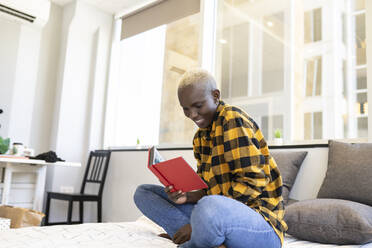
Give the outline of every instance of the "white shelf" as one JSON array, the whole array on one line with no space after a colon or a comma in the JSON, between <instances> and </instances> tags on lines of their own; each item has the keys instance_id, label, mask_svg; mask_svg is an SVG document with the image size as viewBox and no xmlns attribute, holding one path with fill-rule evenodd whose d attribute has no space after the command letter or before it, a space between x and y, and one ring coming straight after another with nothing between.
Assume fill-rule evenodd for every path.
<instances>
[{"instance_id":1,"label":"white shelf","mask_svg":"<svg viewBox=\"0 0 372 248\"><path fill-rule=\"evenodd\" d=\"M15 183L11 184L11 189L35 189L35 184L29 183ZM0 188L1 190L4 186L4 184L2 183L0 183Z\"/></svg>"}]
</instances>

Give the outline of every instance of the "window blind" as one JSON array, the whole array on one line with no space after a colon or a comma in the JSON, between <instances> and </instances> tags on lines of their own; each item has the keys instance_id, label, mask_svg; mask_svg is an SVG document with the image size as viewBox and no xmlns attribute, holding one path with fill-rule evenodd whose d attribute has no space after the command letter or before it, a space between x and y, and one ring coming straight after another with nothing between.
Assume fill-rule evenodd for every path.
<instances>
[{"instance_id":1,"label":"window blind","mask_svg":"<svg viewBox=\"0 0 372 248\"><path fill-rule=\"evenodd\" d=\"M122 17L122 24L121 39L124 39L162 25L167 24L187 16L200 12L200 0L161 0L139 10Z\"/></svg>"}]
</instances>

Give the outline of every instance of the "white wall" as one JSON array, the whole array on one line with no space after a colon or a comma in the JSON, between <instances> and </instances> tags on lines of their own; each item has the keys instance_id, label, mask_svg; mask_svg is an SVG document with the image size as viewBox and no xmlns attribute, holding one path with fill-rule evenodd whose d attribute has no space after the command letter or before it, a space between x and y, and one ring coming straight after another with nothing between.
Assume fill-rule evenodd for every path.
<instances>
[{"instance_id":1,"label":"white wall","mask_svg":"<svg viewBox=\"0 0 372 248\"><path fill-rule=\"evenodd\" d=\"M0 109L3 109L3 114L0 114L0 136L4 137L8 137L9 121L11 109L10 107L12 100L12 94L14 86L13 82L14 82L17 58L16 55L18 51L18 42L20 34L20 24L6 19L0 18L0 28L1 36L0 57Z\"/></svg>"},{"instance_id":2,"label":"white wall","mask_svg":"<svg viewBox=\"0 0 372 248\"><path fill-rule=\"evenodd\" d=\"M31 146L35 137L34 133L33 124L35 118L34 113L35 99L36 91L41 89L37 87L38 83L38 77L40 48L43 50L42 38L43 26L48 19L49 13L50 2L46 0L23 1L21 0L13 1L1 0L1 3L13 8L20 10L37 17L33 25L23 20L4 13L0 14L0 31L1 35L0 62L0 107L5 111L0 117L0 125L3 125L0 129L0 135L11 139L11 142L21 142L28 146ZM47 64L53 64L53 62L48 61ZM40 102L45 99L39 98ZM41 97L38 93L36 97Z\"/></svg>"},{"instance_id":3,"label":"white wall","mask_svg":"<svg viewBox=\"0 0 372 248\"><path fill-rule=\"evenodd\" d=\"M15 77L13 82L14 86L12 94L13 96L11 104L10 117L8 131L8 136L15 142L21 142L29 147L30 141L31 129L33 114L33 109L35 97L35 92L37 77L39 50L40 52L41 31L37 26L37 28L26 25L21 25L20 31L19 44L16 65Z\"/></svg>"},{"instance_id":4,"label":"white wall","mask_svg":"<svg viewBox=\"0 0 372 248\"><path fill-rule=\"evenodd\" d=\"M0 30L2 34L2 38L1 57L0 61L1 65L0 73L1 83L0 103L4 113L1 118L1 123L2 127L0 130L2 136L11 138L11 142L21 142L28 145L30 140L32 113L35 92L36 78L38 65L37 61L40 47L41 29L35 26L30 26L2 17L0 20Z\"/></svg>"},{"instance_id":5,"label":"white wall","mask_svg":"<svg viewBox=\"0 0 372 248\"><path fill-rule=\"evenodd\" d=\"M78 0L64 6L51 5L49 21L45 26L25 24L11 19L0 18L1 47L0 52L0 108L5 111L0 116L0 135L11 138L12 142L17 141L35 149L37 154L51 150L56 151L58 156L68 161L82 162L83 166L79 168L67 168L49 167L47 173L46 190L60 191L61 186L73 186L75 191L79 191L83 173L89 150L100 149L103 145L103 124L105 106L111 39L111 29L113 22L113 15L104 12L84 2ZM63 205L58 203L54 206L51 220L64 216L67 210ZM87 205L87 220L89 220L90 207L95 214L97 208Z\"/></svg>"},{"instance_id":6,"label":"white wall","mask_svg":"<svg viewBox=\"0 0 372 248\"><path fill-rule=\"evenodd\" d=\"M62 156L70 160L78 160L85 159L88 150L101 147L103 134L102 130L105 102L105 98L109 52L111 41L111 28L113 20L112 16L104 13L81 1L77 1L65 7L62 28L62 36L61 53L63 57L61 60L59 81L57 87L58 93L55 111L57 115L54 119L55 121L53 136L54 141L53 144Z\"/></svg>"},{"instance_id":7,"label":"white wall","mask_svg":"<svg viewBox=\"0 0 372 248\"><path fill-rule=\"evenodd\" d=\"M5 111L0 120L0 124L4 127L0 131L0 135L11 138L11 142L21 142L28 146L30 145L32 127L33 111L37 81L39 52L40 53L42 29L49 17L50 0L11 0L0 0L1 4L36 17L36 20L32 23L3 12L0 13L0 30L1 36L0 61L1 65L0 74L1 81L0 105Z\"/></svg>"},{"instance_id":8,"label":"white wall","mask_svg":"<svg viewBox=\"0 0 372 248\"><path fill-rule=\"evenodd\" d=\"M52 167L48 169L47 190L60 191L61 186L72 186L77 193L80 189L83 173L89 150L100 149L103 145L103 124L105 109L108 67L111 38L111 32L113 21L113 16L105 13L81 1L77 1L69 4L63 8L61 40L59 72L56 86L57 90L54 112L51 140L51 146L64 160L82 162L83 166L79 168L62 168ZM50 221L63 221L66 215L66 203L52 202L52 211ZM96 204L86 204L85 213L85 221L96 221Z\"/></svg>"},{"instance_id":9,"label":"white wall","mask_svg":"<svg viewBox=\"0 0 372 248\"><path fill-rule=\"evenodd\" d=\"M61 38L62 10L62 7L52 4L50 11L50 16L49 21L43 29L42 32L40 53L38 63L39 66L38 71L34 105L32 115L33 116L31 129L30 146L35 149L36 154L47 151L51 148L50 143L51 131L53 120L53 113L55 101L58 67L59 63Z\"/></svg>"}]
</instances>

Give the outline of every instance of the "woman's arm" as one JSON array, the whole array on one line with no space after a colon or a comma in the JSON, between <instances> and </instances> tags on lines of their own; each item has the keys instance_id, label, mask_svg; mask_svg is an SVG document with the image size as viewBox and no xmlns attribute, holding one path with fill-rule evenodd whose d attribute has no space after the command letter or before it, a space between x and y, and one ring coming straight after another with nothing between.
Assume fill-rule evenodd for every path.
<instances>
[{"instance_id":1,"label":"woman's arm","mask_svg":"<svg viewBox=\"0 0 372 248\"><path fill-rule=\"evenodd\" d=\"M261 195L263 189L269 181L267 173L269 169L266 164L265 157L261 152L259 148L259 144L262 139L261 132L257 129L251 127L240 118L230 119L227 123L223 124L231 128L225 130L223 135L224 141L224 159L229 165L232 176L231 188L229 190L230 195L235 199L244 202L253 201Z\"/></svg>"}]
</instances>

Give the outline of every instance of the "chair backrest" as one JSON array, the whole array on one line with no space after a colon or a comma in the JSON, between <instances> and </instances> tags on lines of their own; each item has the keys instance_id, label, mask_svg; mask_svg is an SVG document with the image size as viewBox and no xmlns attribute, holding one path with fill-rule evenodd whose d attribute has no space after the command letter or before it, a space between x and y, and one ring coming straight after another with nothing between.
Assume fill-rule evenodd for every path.
<instances>
[{"instance_id":1,"label":"chair backrest","mask_svg":"<svg viewBox=\"0 0 372 248\"><path fill-rule=\"evenodd\" d=\"M84 176L82 185L80 193L83 194L87 183L99 184L98 195L102 196L105 181L107 173L110 158L111 152L112 151L91 151L89 157Z\"/></svg>"}]
</instances>

